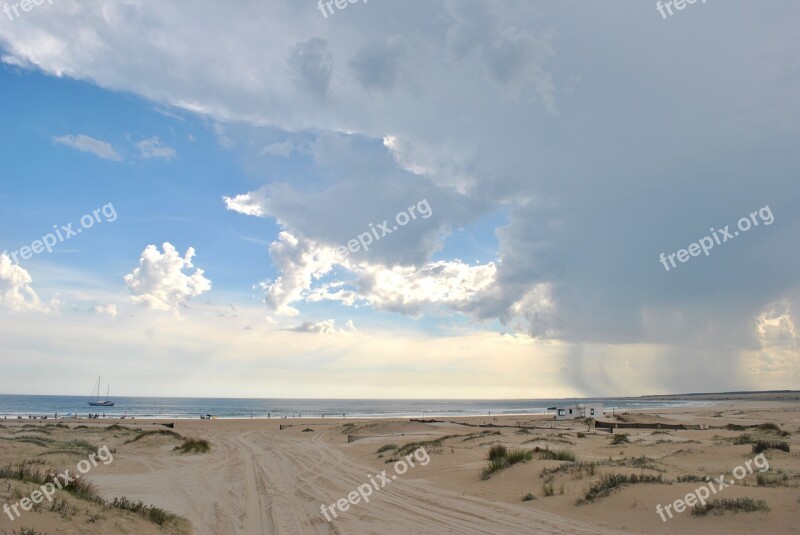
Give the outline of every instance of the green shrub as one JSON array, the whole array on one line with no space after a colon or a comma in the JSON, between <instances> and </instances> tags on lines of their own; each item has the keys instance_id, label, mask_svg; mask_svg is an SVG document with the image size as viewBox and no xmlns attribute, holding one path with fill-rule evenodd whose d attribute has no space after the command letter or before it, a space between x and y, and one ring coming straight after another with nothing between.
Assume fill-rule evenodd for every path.
<instances>
[{"instance_id":1,"label":"green shrub","mask_svg":"<svg viewBox=\"0 0 800 535\"><path fill-rule=\"evenodd\" d=\"M488 460L492 461L504 458L506 457L508 453L506 448L502 445L495 445L490 448L488 456Z\"/></svg>"},{"instance_id":2,"label":"green shrub","mask_svg":"<svg viewBox=\"0 0 800 535\"><path fill-rule=\"evenodd\" d=\"M491 446L488 456L489 462L483 469L481 473L481 479L486 480L490 478L493 473L509 467L515 464L531 460L533 456L532 452L525 450L508 450L502 446Z\"/></svg>"},{"instance_id":3,"label":"green shrub","mask_svg":"<svg viewBox=\"0 0 800 535\"><path fill-rule=\"evenodd\" d=\"M706 477L693 474L684 474L677 477L676 481L681 483L686 482L706 482Z\"/></svg>"},{"instance_id":4,"label":"green shrub","mask_svg":"<svg viewBox=\"0 0 800 535\"><path fill-rule=\"evenodd\" d=\"M523 495L522 501L529 501L534 500L536 499L534 495L531 493L527 493L524 497Z\"/></svg>"},{"instance_id":5,"label":"green shrub","mask_svg":"<svg viewBox=\"0 0 800 535\"><path fill-rule=\"evenodd\" d=\"M397 444L391 443L380 447L376 452L377 453L382 453L389 450L394 450L398 448Z\"/></svg>"},{"instance_id":6,"label":"green shrub","mask_svg":"<svg viewBox=\"0 0 800 535\"><path fill-rule=\"evenodd\" d=\"M553 460L562 461L575 462L576 459L575 454L568 450L558 450L540 449L538 453L541 459L546 460Z\"/></svg>"},{"instance_id":7,"label":"green shrub","mask_svg":"<svg viewBox=\"0 0 800 535\"><path fill-rule=\"evenodd\" d=\"M626 433L622 434L617 434L613 435L611 442L611 445L625 444L630 443L629 439L628 438L629 435Z\"/></svg>"},{"instance_id":8,"label":"green shrub","mask_svg":"<svg viewBox=\"0 0 800 535\"><path fill-rule=\"evenodd\" d=\"M579 505L584 501L591 502L599 498L607 496L614 490L630 484L651 483L663 483L664 480L661 474L655 476L644 474L637 475L637 474L628 475L624 474L604 474L600 479L592 484L585 492L583 501L579 500Z\"/></svg>"},{"instance_id":9,"label":"green shrub","mask_svg":"<svg viewBox=\"0 0 800 535\"><path fill-rule=\"evenodd\" d=\"M748 497L743 498L729 499L712 499L704 504L696 504L692 510L692 515L698 516L702 516L712 511L716 514L721 514L727 511L740 512L738 511L750 512L763 511L769 513L770 509L766 502L762 500L754 500Z\"/></svg>"},{"instance_id":10,"label":"green shrub","mask_svg":"<svg viewBox=\"0 0 800 535\"><path fill-rule=\"evenodd\" d=\"M125 497L115 497L113 501L107 505L115 508L132 512L149 520L163 527L164 523L177 523L182 520L180 516L175 515L155 506L147 506L141 501L135 502Z\"/></svg>"},{"instance_id":11,"label":"green shrub","mask_svg":"<svg viewBox=\"0 0 800 535\"><path fill-rule=\"evenodd\" d=\"M186 438L181 446L176 446L172 451L179 451L182 453L207 453L210 449L210 443L206 440L200 439Z\"/></svg>"},{"instance_id":12,"label":"green shrub","mask_svg":"<svg viewBox=\"0 0 800 535\"><path fill-rule=\"evenodd\" d=\"M480 478L483 480L488 480L492 474L508 467L509 465L505 458L501 458L490 461L482 470Z\"/></svg>"},{"instance_id":13,"label":"green shrub","mask_svg":"<svg viewBox=\"0 0 800 535\"><path fill-rule=\"evenodd\" d=\"M790 445L786 442L779 441L775 441L757 440L752 446L752 452L755 454L761 453L769 449L775 449L780 450L786 452L790 452Z\"/></svg>"}]
</instances>

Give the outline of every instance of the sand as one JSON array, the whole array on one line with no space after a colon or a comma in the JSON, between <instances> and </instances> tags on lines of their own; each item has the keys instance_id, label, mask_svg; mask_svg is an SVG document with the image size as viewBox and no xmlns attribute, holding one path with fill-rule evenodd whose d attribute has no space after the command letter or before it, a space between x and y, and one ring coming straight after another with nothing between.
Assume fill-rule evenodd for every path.
<instances>
[{"instance_id":1,"label":"sand","mask_svg":"<svg viewBox=\"0 0 800 535\"><path fill-rule=\"evenodd\" d=\"M727 533L794 533L800 513L800 456L800 402L725 401L708 407L632 412L603 420L699 424L709 426L775 423L788 437L769 430L740 431L724 429L661 431L650 429L615 430L614 434L627 433L630 443L611 446L612 435L578 422L554 422L551 417L518 416L461 418L456 422L423 423L406 420L301 419L297 420L176 420L173 431L185 437L204 438L212 444L209 453L182 454L173 450L181 438L154 434L126 444L138 434L136 430L106 430L111 421L84 421L85 429L75 429L78 420L63 421L70 429L48 427L50 440L83 438L92 444L106 444L115 452L112 464L95 466L86 476L105 500L123 496L157 506L185 518L188 523L165 523L166 532L199 534L430 533L498 534ZM675 481L680 474L731 476L732 469L755 457L742 435L789 442L792 453L769 449L766 454L770 467L758 485L757 471L718 493L718 498L751 498L767 502L770 512L728 512L695 517L687 510L664 523L656 512L656 505L672 503L705 483ZM69 517L45 510L29 512L13 522L0 517L0 530L26 526L48 533L157 533L158 526L130 512L98 507L98 513L71 496L79 512ZM594 463L594 475L575 469L575 463L542 459L539 452L532 459L494 473L487 481L480 478L490 446L499 444L516 449L570 450L583 463ZM665 483L626 485L591 503L576 504L592 483L606 473L662 475ZM394 473L393 450L376 453L382 445L434 440L447 435L457 435L424 447L429 461L424 467L420 459L401 476ZM328 522L319 507L334 504L384 470L397 478L372 493L367 504L362 500ZM1 461L41 456L39 445L0 440ZM31 422L7 420L0 432L9 436L27 436L20 427ZM164 429L147 422L125 420L119 424L145 430ZM549 480L543 469L564 467ZM553 496L545 496L548 483L553 487ZM60 460L78 462L79 454ZM522 501L529 492L536 499ZM503 427L477 427L485 423Z\"/></svg>"}]
</instances>

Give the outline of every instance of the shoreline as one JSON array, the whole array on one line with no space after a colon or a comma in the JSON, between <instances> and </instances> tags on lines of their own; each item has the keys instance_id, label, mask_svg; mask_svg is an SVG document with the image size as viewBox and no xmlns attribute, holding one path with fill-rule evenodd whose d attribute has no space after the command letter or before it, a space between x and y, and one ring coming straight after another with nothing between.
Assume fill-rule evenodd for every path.
<instances>
[{"instance_id":1,"label":"shoreline","mask_svg":"<svg viewBox=\"0 0 800 535\"><path fill-rule=\"evenodd\" d=\"M127 410L122 414L107 411L105 417L99 418L105 421L142 419L161 420L194 420L210 414L212 419L237 420L257 419L262 420L277 420L298 419L302 420L325 419L343 420L368 419L384 420L391 419L453 419L477 417L497 417L554 416L544 407L533 407L528 410L485 408L453 412L422 409L400 413L378 414L358 412L320 412L262 411L244 412L237 414L213 414L214 406L190 411L183 411L167 414L156 414L144 411ZM733 401L756 401L789 403L800 401L800 392L781 392L768 395L764 393L724 394L703 394L684 397L672 396L657 396L630 398L564 398L570 404L609 400L618 402L604 407L604 412L635 411L656 411L687 408L702 408ZM49 407L47 409L0 412L0 420L36 420L89 419L88 414L103 414L103 411L86 410L76 413L72 410L62 412ZM490 403L515 403L520 400L486 400ZM524 400L533 402L544 401L543 405L552 405L554 400ZM455 403L474 400L451 400ZM419 400L385 400L414 402ZM231 412L225 406L216 408ZM430 400L434 402L447 403L442 400ZM335 402L341 400L321 400L327 402Z\"/></svg>"}]
</instances>

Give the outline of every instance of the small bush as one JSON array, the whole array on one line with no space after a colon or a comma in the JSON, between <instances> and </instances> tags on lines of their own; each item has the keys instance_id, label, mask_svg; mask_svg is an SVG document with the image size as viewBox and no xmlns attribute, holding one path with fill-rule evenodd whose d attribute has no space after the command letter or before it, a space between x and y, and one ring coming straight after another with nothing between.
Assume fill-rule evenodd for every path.
<instances>
[{"instance_id":1,"label":"small bush","mask_svg":"<svg viewBox=\"0 0 800 535\"><path fill-rule=\"evenodd\" d=\"M629 435L626 433L622 434L617 434L613 435L611 442L611 445L626 444L630 443L630 440L628 438Z\"/></svg>"},{"instance_id":2,"label":"small bush","mask_svg":"<svg viewBox=\"0 0 800 535\"><path fill-rule=\"evenodd\" d=\"M75 478L64 486L63 489L83 499L100 504L104 504L104 500L98 495L97 489L89 480L84 478L79 479Z\"/></svg>"},{"instance_id":3,"label":"small bush","mask_svg":"<svg viewBox=\"0 0 800 535\"><path fill-rule=\"evenodd\" d=\"M542 492L545 497L549 497L554 495L554 489L552 481L552 479L544 481L542 487Z\"/></svg>"},{"instance_id":4,"label":"small bush","mask_svg":"<svg viewBox=\"0 0 800 535\"><path fill-rule=\"evenodd\" d=\"M773 441L757 440L752 446L752 452L755 454L761 453L769 449L775 449L780 450L786 452L790 452L790 445L786 442Z\"/></svg>"},{"instance_id":5,"label":"small bush","mask_svg":"<svg viewBox=\"0 0 800 535\"><path fill-rule=\"evenodd\" d=\"M506 448L502 445L495 445L490 448L488 456L488 460L493 461L504 458L506 457L508 453Z\"/></svg>"},{"instance_id":6,"label":"small bush","mask_svg":"<svg viewBox=\"0 0 800 535\"><path fill-rule=\"evenodd\" d=\"M591 502L599 498L607 496L614 490L630 484L651 483L664 483L662 475L655 476L644 474L639 475L635 474L630 475L622 474L604 474L601 478L590 486L585 492L583 501L579 500L579 505L584 501Z\"/></svg>"},{"instance_id":7,"label":"small bush","mask_svg":"<svg viewBox=\"0 0 800 535\"><path fill-rule=\"evenodd\" d=\"M684 474L677 477L676 481L680 483L687 482L705 482L706 480L705 476L701 476L694 474Z\"/></svg>"},{"instance_id":8,"label":"small bush","mask_svg":"<svg viewBox=\"0 0 800 535\"><path fill-rule=\"evenodd\" d=\"M509 466L532 459L533 456L531 452L526 450L512 450L507 453L505 458Z\"/></svg>"},{"instance_id":9,"label":"small bush","mask_svg":"<svg viewBox=\"0 0 800 535\"><path fill-rule=\"evenodd\" d=\"M756 475L757 486L766 487L777 487L781 486L788 485L789 476L785 473L771 477L766 474L760 473Z\"/></svg>"},{"instance_id":10,"label":"small bush","mask_svg":"<svg viewBox=\"0 0 800 535\"><path fill-rule=\"evenodd\" d=\"M397 444L391 443L380 447L376 452L377 453L382 453L390 450L394 450L398 448Z\"/></svg>"},{"instance_id":11,"label":"small bush","mask_svg":"<svg viewBox=\"0 0 800 535\"><path fill-rule=\"evenodd\" d=\"M531 493L527 493L522 499L523 503L525 501L529 501L534 500L536 499L534 495Z\"/></svg>"},{"instance_id":12,"label":"small bush","mask_svg":"<svg viewBox=\"0 0 800 535\"><path fill-rule=\"evenodd\" d=\"M182 453L207 453L210 449L210 443L206 440L200 439L186 438L181 446L176 446L172 451L179 451Z\"/></svg>"},{"instance_id":13,"label":"small bush","mask_svg":"<svg viewBox=\"0 0 800 535\"><path fill-rule=\"evenodd\" d=\"M489 462L484 468L481 473L481 479L486 480L490 478L493 473L509 467L515 464L531 460L533 456L532 452L525 450L508 450L502 446L493 446L490 450L488 457Z\"/></svg>"},{"instance_id":14,"label":"small bush","mask_svg":"<svg viewBox=\"0 0 800 535\"><path fill-rule=\"evenodd\" d=\"M481 480L488 480L493 473L500 471L508 467L509 465L505 458L501 458L490 461L484 468L481 473Z\"/></svg>"},{"instance_id":15,"label":"small bush","mask_svg":"<svg viewBox=\"0 0 800 535\"><path fill-rule=\"evenodd\" d=\"M115 508L132 512L141 516L163 527L164 523L177 523L181 518L160 508L153 506L147 506L141 501L135 502L125 497L117 497L109 505Z\"/></svg>"},{"instance_id":16,"label":"small bush","mask_svg":"<svg viewBox=\"0 0 800 535\"><path fill-rule=\"evenodd\" d=\"M541 459L546 460L553 460L562 461L575 462L576 459L575 454L568 450L558 450L540 449L538 453Z\"/></svg>"},{"instance_id":17,"label":"small bush","mask_svg":"<svg viewBox=\"0 0 800 535\"><path fill-rule=\"evenodd\" d=\"M565 463L555 467L547 468L543 468L540 472L540 477L545 478L545 477L562 473L568 474L572 474L574 479L582 479L585 475L594 476L596 473L596 463L590 462L579 461L572 463Z\"/></svg>"},{"instance_id":18,"label":"small bush","mask_svg":"<svg viewBox=\"0 0 800 535\"><path fill-rule=\"evenodd\" d=\"M692 510L692 515L699 516L703 516L712 511L716 514L721 514L727 511L740 512L738 511L750 512L763 511L769 513L770 509L766 502L762 500L754 500L748 497L743 498L729 499L713 499L704 504L696 504Z\"/></svg>"}]
</instances>

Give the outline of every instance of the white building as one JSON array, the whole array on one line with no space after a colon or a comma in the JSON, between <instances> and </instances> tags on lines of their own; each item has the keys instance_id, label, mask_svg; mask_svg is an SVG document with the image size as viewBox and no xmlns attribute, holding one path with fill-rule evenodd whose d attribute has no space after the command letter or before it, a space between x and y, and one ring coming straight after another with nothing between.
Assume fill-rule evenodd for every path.
<instances>
[{"instance_id":1,"label":"white building","mask_svg":"<svg viewBox=\"0 0 800 535\"><path fill-rule=\"evenodd\" d=\"M566 420L582 418L597 418L603 416L603 403L588 403L584 404L576 404L553 407L548 408L548 411L555 411L555 420Z\"/></svg>"}]
</instances>

